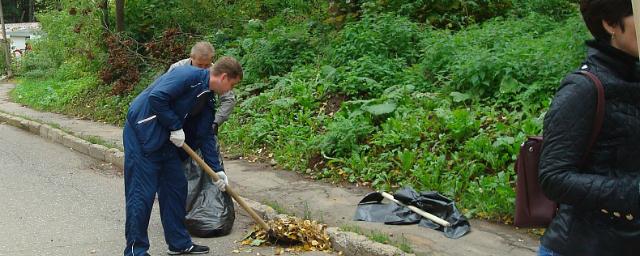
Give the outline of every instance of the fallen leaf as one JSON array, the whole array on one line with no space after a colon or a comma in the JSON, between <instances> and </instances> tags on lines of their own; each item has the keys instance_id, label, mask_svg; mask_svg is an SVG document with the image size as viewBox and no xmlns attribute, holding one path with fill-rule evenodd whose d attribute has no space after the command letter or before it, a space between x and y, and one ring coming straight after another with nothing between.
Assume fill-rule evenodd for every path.
<instances>
[{"instance_id":1,"label":"fallen leaf","mask_svg":"<svg viewBox=\"0 0 640 256\"><path fill-rule=\"evenodd\" d=\"M251 243L250 245L253 246L258 246L262 245L265 241L266 240L258 239L254 239Z\"/></svg>"}]
</instances>

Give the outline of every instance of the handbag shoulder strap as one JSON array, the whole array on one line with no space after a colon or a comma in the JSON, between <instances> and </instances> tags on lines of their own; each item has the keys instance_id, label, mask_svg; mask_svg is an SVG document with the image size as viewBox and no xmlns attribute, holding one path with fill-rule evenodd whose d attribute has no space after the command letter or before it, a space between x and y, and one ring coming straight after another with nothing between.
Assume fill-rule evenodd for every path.
<instances>
[{"instance_id":1,"label":"handbag shoulder strap","mask_svg":"<svg viewBox=\"0 0 640 256\"><path fill-rule=\"evenodd\" d=\"M605 101L604 88L601 82L597 77L597 76L590 72L581 69L580 73L586 76L593 81L596 87L597 91L597 99L596 114L595 119L593 123L591 135L587 150L584 155L582 160L583 164L586 162L587 155L594 145L596 141L602 127L604 115L604 107Z\"/></svg>"}]
</instances>

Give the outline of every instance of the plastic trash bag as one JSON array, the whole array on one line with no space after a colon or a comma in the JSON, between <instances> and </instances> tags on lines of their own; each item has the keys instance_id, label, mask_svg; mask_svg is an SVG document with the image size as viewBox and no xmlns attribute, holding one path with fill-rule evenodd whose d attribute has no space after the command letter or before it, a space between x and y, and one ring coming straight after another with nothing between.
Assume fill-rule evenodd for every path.
<instances>
[{"instance_id":1,"label":"plastic trash bag","mask_svg":"<svg viewBox=\"0 0 640 256\"><path fill-rule=\"evenodd\" d=\"M366 195L359 203L353 220L360 221L381 222L391 225L405 225L414 224L444 232L445 237L456 239L466 234L470 231L470 225L468 221L458 210L452 200L447 198L436 192L424 192L418 193L410 187L404 187L393 194L395 199L407 205L412 205L441 218L451 223L451 227L444 227L425 218L414 212L407 207L402 206L392 202L385 204L380 202L385 198L378 192L373 192Z\"/></svg>"},{"instance_id":2,"label":"plastic trash bag","mask_svg":"<svg viewBox=\"0 0 640 256\"><path fill-rule=\"evenodd\" d=\"M183 162L184 167L188 183L188 190L186 208L187 206L187 213L185 223L188 230L192 235L200 237L214 237L227 235L231 232L235 218L235 211L232 199L227 193L222 192L215 186L211 177L206 173L202 169L195 161L190 158ZM197 153L201 155L198 149Z\"/></svg>"}]
</instances>

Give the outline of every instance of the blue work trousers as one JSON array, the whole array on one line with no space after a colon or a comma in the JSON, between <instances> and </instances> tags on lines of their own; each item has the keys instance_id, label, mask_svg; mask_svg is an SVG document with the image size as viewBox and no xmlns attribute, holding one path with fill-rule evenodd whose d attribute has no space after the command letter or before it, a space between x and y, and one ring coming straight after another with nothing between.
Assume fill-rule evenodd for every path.
<instances>
[{"instance_id":1,"label":"blue work trousers","mask_svg":"<svg viewBox=\"0 0 640 256\"><path fill-rule=\"evenodd\" d=\"M171 251L179 251L191 247L192 241L184 224L186 209L187 182L182 165L177 153L178 148L168 141L158 150L151 153L143 153L132 129L126 124L123 132L125 151L125 168L124 173L126 208L126 222L125 227L126 245L124 256L133 256L144 255L150 247L147 231L155 197L157 192L160 208L160 214L166 243Z\"/></svg>"}]
</instances>

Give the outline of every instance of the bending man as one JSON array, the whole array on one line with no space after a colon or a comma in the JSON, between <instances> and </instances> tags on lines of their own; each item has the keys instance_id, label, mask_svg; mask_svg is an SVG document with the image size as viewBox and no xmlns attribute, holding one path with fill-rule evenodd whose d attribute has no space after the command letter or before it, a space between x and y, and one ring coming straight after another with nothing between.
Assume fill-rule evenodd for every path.
<instances>
[{"instance_id":1,"label":"bending man","mask_svg":"<svg viewBox=\"0 0 640 256\"><path fill-rule=\"evenodd\" d=\"M124 129L126 221L125 233L127 244L124 252L125 256L148 255L149 244L147 230L154 199L157 192L160 206L160 214L166 241L171 255L186 254L202 254L210 252L208 247L194 244L184 225L187 182L178 152L185 141L203 141L202 145L192 145L204 152L206 164L213 165L212 159L206 156L215 149L214 139L205 139L201 137L214 137L211 127L214 121L213 114L215 109L213 92L223 94L231 90L242 78L242 68L234 58L223 57L209 69L202 69L190 66L179 67L163 75L134 99L129 109ZM216 184L222 191L228 182L224 173L220 170L216 170L222 179Z\"/></svg>"}]
</instances>

